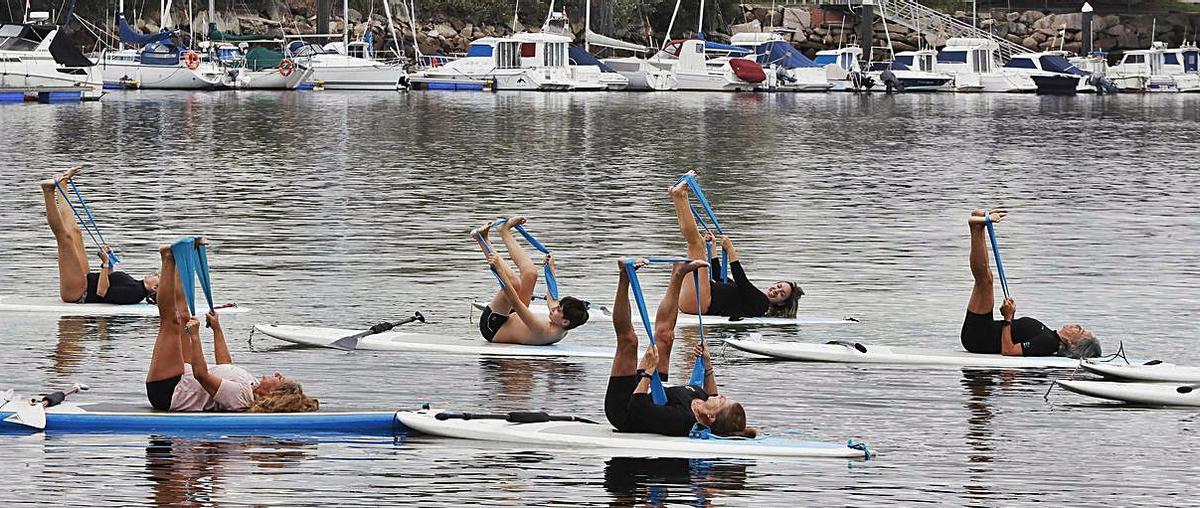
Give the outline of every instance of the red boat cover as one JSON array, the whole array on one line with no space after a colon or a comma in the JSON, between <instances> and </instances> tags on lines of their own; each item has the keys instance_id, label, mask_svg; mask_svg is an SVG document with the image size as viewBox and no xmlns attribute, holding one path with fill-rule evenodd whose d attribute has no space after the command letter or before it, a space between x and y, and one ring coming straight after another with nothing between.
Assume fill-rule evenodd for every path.
<instances>
[{"instance_id":1,"label":"red boat cover","mask_svg":"<svg viewBox=\"0 0 1200 508\"><path fill-rule=\"evenodd\" d=\"M766 76L761 66L754 61L746 59L734 58L729 60L730 65L736 76L744 81L751 83L759 83L766 80Z\"/></svg>"}]
</instances>

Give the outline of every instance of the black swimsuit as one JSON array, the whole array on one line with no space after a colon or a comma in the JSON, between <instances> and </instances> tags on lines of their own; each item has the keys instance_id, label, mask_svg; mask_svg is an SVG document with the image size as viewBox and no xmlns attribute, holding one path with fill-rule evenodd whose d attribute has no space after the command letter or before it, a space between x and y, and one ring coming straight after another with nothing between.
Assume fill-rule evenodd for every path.
<instances>
[{"instance_id":1,"label":"black swimsuit","mask_svg":"<svg viewBox=\"0 0 1200 508\"><path fill-rule=\"evenodd\" d=\"M116 271L109 273L109 288L104 297L97 295L100 272L91 272L87 274L87 291L82 303L104 303L124 305L138 303L145 299L149 294L142 280L136 279L124 272Z\"/></svg>"},{"instance_id":2,"label":"black swimsuit","mask_svg":"<svg viewBox=\"0 0 1200 508\"><path fill-rule=\"evenodd\" d=\"M739 318L744 317L761 317L766 315L770 304L768 297L748 280L740 261L733 261L729 266L732 278L729 282L710 281L710 303L704 314ZM713 259L710 271L715 279L720 260Z\"/></svg>"},{"instance_id":3,"label":"black swimsuit","mask_svg":"<svg viewBox=\"0 0 1200 508\"><path fill-rule=\"evenodd\" d=\"M500 329L509 319L509 315L496 313L489 306L485 306L481 314L479 322L479 328L482 336L487 342L492 342Z\"/></svg>"},{"instance_id":4,"label":"black swimsuit","mask_svg":"<svg viewBox=\"0 0 1200 508\"><path fill-rule=\"evenodd\" d=\"M692 400L706 400L711 396L701 388L692 386L676 386L666 388L667 404L660 407L654 403L650 394L646 393L633 394L640 380L637 375L610 377L605 399L605 414L611 425L619 432L653 433L670 436L688 436L696 423L695 416L691 408ZM666 376L660 376L663 382L667 381Z\"/></svg>"},{"instance_id":5,"label":"black swimsuit","mask_svg":"<svg viewBox=\"0 0 1200 508\"><path fill-rule=\"evenodd\" d=\"M1001 337L1003 320L993 320L993 314L978 314L967 311L961 334L962 347L971 353L1001 354ZM1057 356L1060 341L1056 331L1050 329L1034 318L1024 317L1013 320L1011 334L1013 343L1022 345L1023 356Z\"/></svg>"}]
</instances>

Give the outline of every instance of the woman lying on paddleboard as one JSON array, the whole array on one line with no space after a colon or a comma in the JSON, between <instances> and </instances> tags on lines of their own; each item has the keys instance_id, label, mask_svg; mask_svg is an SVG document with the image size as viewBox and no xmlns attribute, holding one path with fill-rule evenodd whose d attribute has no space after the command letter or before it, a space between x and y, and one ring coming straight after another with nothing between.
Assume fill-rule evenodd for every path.
<instances>
[{"instance_id":1,"label":"woman lying on paddleboard","mask_svg":"<svg viewBox=\"0 0 1200 508\"><path fill-rule=\"evenodd\" d=\"M71 206L66 197L58 193L57 189L60 184L64 185L82 169L77 167L52 179L39 181L47 210L47 221L56 239L60 280L60 298L67 303L91 303L134 304L146 300L153 300L159 284L159 274L152 273L140 281L121 271L112 271L109 264L111 259L109 246L105 245L100 248L100 272L92 272L83 240L82 231L75 219Z\"/></svg>"},{"instance_id":2,"label":"woman lying on paddleboard","mask_svg":"<svg viewBox=\"0 0 1200 508\"><path fill-rule=\"evenodd\" d=\"M705 267L696 272L701 278L699 294L695 289L695 284L691 282L684 284L679 301L679 311L693 315L697 311L697 299L703 314L734 317L772 317L795 318L799 301L804 293L796 283L788 281L779 281L768 287L765 292L754 286L747 277L737 252L728 236L723 235L720 239L723 248L728 255L731 280L727 282L718 281L715 277L710 277L710 267ZM707 259L705 238L701 235L689 205L687 183L681 181L669 189L681 234L688 245L688 257L695 259ZM707 240L714 241L710 233ZM714 258L714 266L720 261Z\"/></svg>"},{"instance_id":3,"label":"woman lying on paddleboard","mask_svg":"<svg viewBox=\"0 0 1200 508\"><path fill-rule=\"evenodd\" d=\"M1088 358L1101 356L1101 346L1092 333L1078 324L1066 325L1055 332L1036 319L1029 317L1014 319L1016 308L1014 299L1006 298L1000 308L1003 320L993 320L994 295L993 282L987 249L985 211L973 210L968 221L971 237L969 260L974 282L961 334L961 344L968 352L1014 356L1061 356L1075 358ZM1006 215L1006 210L994 209L989 212L992 223L1000 223Z\"/></svg>"},{"instance_id":4,"label":"woman lying on paddleboard","mask_svg":"<svg viewBox=\"0 0 1200 508\"><path fill-rule=\"evenodd\" d=\"M209 368L201 346L199 322L189 312L170 246L160 248L162 259L162 297L158 299L160 325L146 381L148 399L155 409L175 412L198 411L301 412L317 411L319 404L316 399L305 396L298 383L277 373L257 379L246 370L233 364L218 317L214 311L205 316L213 332L215 366Z\"/></svg>"},{"instance_id":5,"label":"woman lying on paddleboard","mask_svg":"<svg viewBox=\"0 0 1200 508\"><path fill-rule=\"evenodd\" d=\"M664 406L655 405L650 394L650 377L655 370L663 382L667 381L681 289L686 277L707 266L703 261L673 264L671 278L666 294L658 305L654 328L656 347L648 348L640 363L637 361L638 337L632 324L629 297L629 279L625 269L625 259L618 262L620 274L612 317L617 343L605 400L605 415L615 429L621 432L655 433L670 436L688 436L696 424L704 426L716 435L755 437L756 430L746 426L746 415L742 404L719 394L708 352L703 344L698 344L693 353L704 358L704 387L676 386L666 388L667 402ZM646 263L639 261L634 266L639 268Z\"/></svg>"},{"instance_id":6,"label":"woman lying on paddleboard","mask_svg":"<svg viewBox=\"0 0 1200 508\"><path fill-rule=\"evenodd\" d=\"M488 238L492 222L472 231L471 236L480 244L492 268L502 282L502 288L482 311L479 323L480 334L489 342L535 345L549 345L564 339L568 331L585 323L589 317L587 302L569 296L556 300L547 292L546 301L549 312L548 318L537 317L529 308L538 278L538 273L528 253L518 244L511 231L515 226L525 224L526 218L518 216L508 220L498 228L509 255L518 268L520 277L515 276L505 262L497 255ZM552 274L556 273L552 254L545 257ZM515 313L518 319L511 319Z\"/></svg>"}]
</instances>

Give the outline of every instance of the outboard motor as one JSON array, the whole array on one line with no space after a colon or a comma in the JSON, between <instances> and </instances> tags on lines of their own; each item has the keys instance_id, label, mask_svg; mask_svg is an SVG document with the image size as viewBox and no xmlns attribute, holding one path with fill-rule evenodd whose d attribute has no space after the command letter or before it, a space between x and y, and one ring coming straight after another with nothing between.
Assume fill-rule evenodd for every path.
<instances>
[{"instance_id":1,"label":"outboard motor","mask_svg":"<svg viewBox=\"0 0 1200 508\"><path fill-rule=\"evenodd\" d=\"M1110 94L1117 93L1119 90L1117 86L1102 72L1092 72L1087 79L1087 84L1094 87L1097 94Z\"/></svg>"},{"instance_id":2,"label":"outboard motor","mask_svg":"<svg viewBox=\"0 0 1200 508\"><path fill-rule=\"evenodd\" d=\"M874 79L868 75L859 71L850 72L850 80L853 87L856 91L866 91L871 89L875 84Z\"/></svg>"},{"instance_id":3,"label":"outboard motor","mask_svg":"<svg viewBox=\"0 0 1200 508\"><path fill-rule=\"evenodd\" d=\"M886 87L886 93L891 95L894 91L899 92L904 91L898 79L890 69L884 69L880 74L880 79Z\"/></svg>"},{"instance_id":4,"label":"outboard motor","mask_svg":"<svg viewBox=\"0 0 1200 508\"><path fill-rule=\"evenodd\" d=\"M784 67L779 66L776 71L778 82L788 84L795 83L797 80L790 71L790 70Z\"/></svg>"}]
</instances>

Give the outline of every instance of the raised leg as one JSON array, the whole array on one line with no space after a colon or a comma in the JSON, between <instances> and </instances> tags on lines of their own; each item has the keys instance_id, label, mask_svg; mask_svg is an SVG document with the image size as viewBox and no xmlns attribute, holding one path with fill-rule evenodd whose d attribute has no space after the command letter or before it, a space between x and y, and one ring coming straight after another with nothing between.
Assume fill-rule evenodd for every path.
<instances>
[{"instance_id":1,"label":"raised leg","mask_svg":"<svg viewBox=\"0 0 1200 508\"><path fill-rule=\"evenodd\" d=\"M620 274L612 311L612 320L617 342L616 350L610 373L614 377L635 375L638 361L638 338L631 319L631 311L629 299L629 280L625 268L624 259L618 261L618 267Z\"/></svg>"},{"instance_id":2,"label":"raised leg","mask_svg":"<svg viewBox=\"0 0 1200 508\"><path fill-rule=\"evenodd\" d=\"M694 284L694 277L697 271L709 265L706 261L693 260L687 263L677 263L673 265L671 277L666 291L658 306L655 321L655 339L659 354L658 372L663 375L668 374L669 367L681 297L682 289L686 288L686 284Z\"/></svg>"},{"instance_id":3,"label":"raised leg","mask_svg":"<svg viewBox=\"0 0 1200 508\"><path fill-rule=\"evenodd\" d=\"M706 259L706 252L703 238L700 233L688 203L688 191L686 182L680 182L669 190L676 214L681 234L688 245L688 257L692 259ZM682 288L678 301L678 310L687 314L694 314L707 312L711 299L711 292L709 270L706 263L705 267L687 274L688 279ZM696 291L692 277L700 277L700 292Z\"/></svg>"},{"instance_id":4,"label":"raised leg","mask_svg":"<svg viewBox=\"0 0 1200 508\"><path fill-rule=\"evenodd\" d=\"M538 277L538 271L529 254L516 240L512 233L511 228L526 223L526 218L517 216L510 219L498 229L510 258L517 267L521 286L517 291L526 304L531 303Z\"/></svg>"},{"instance_id":5,"label":"raised leg","mask_svg":"<svg viewBox=\"0 0 1200 508\"><path fill-rule=\"evenodd\" d=\"M74 168L65 174L50 180L42 180L40 184L46 209L47 221L56 241L60 288L60 298L66 303L75 303L85 296L87 285L87 275L89 271L88 257L82 239L82 232L75 220L67 202L58 195L56 182L65 182L79 170Z\"/></svg>"},{"instance_id":6,"label":"raised leg","mask_svg":"<svg viewBox=\"0 0 1200 508\"><path fill-rule=\"evenodd\" d=\"M479 245L486 258L491 253L496 252L488 237L492 224L490 220L483 226L477 229L471 231L471 236ZM509 300L504 290L500 289L489 303L489 307L496 313L505 314L512 312L513 305ZM520 293L523 288L518 289L519 294Z\"/></svg>"},{"instance_id":7,"label":"raised leg","mask_svg":"<svg viewBox=\"0 0 1200 508\"><path fill-rule=\"evenodd\" d=\"M970 248L969 261L974 283L967 310L976 314L991 314L994 307L994 285L989 263L986 228L984 223L974 218L984 216L984 211L975 209L972 213L972 219L969 223L970 233Z\"/></svg>"},{"instance_id":8,"label":"raised leg","mask_svg":"<svg viewBox=\"0 0 1200 508\"><path fill-rule=\"evenodd\" d=\"M186 319L179 315L177 305L182 296L182 289L170 246L160 248L162 264L158 303L160 319L160 326L153 351L146 382L159 381L181 375L184 371L184 352L181 338Z\"/></svg>"}]
</instances>

